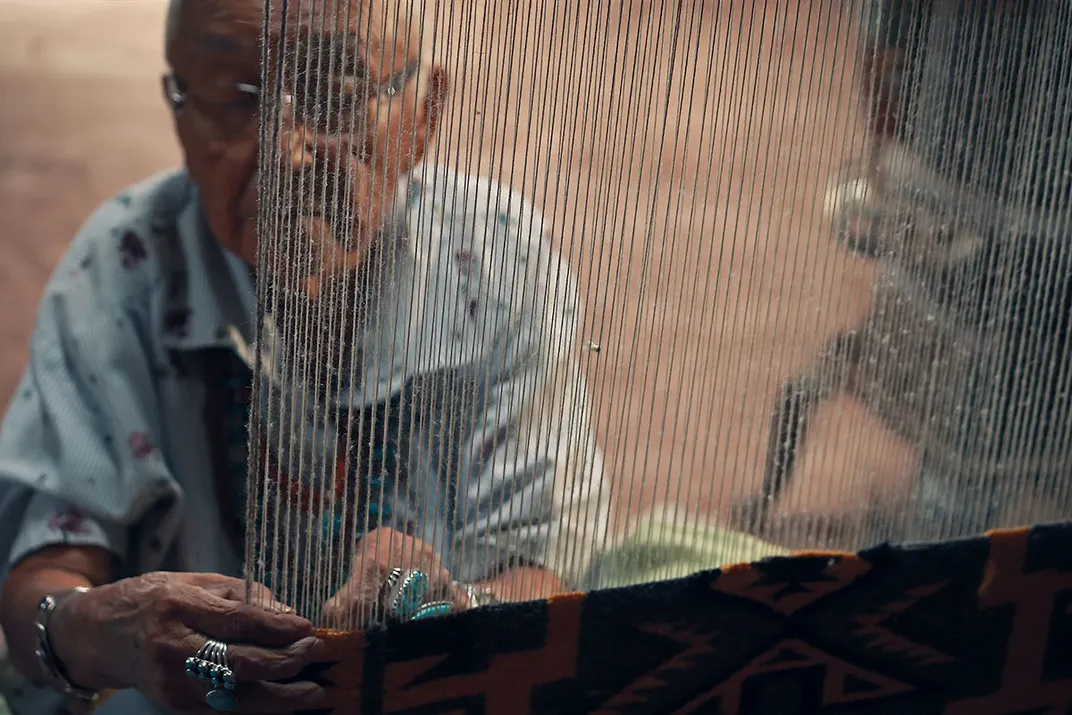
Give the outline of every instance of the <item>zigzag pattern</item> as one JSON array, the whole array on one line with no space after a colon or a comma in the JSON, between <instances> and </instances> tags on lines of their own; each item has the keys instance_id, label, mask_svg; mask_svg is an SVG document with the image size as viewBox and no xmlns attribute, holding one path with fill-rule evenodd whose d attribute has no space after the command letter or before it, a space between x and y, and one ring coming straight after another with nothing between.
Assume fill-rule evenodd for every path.
<instances>
[{"instance_id":1,"label":"zigzag pattern","mask_svg":"<svg viewBox=\"0 0 1072 715\"><path fill-rule=\"evenodd\" d=\"M512 715L627 715L711 713L726 715L792 715L796 713L882 713L897 712L993 715L1021 712L1067 712L1072 700L1072 524L996 532L982 538L910 549L884 547L857 554L806 554L702 573L685 579L467 613L372 634L325 634L332 652L317 673L325 683L332 680L330 709L304 715L457 714Z\"/></svg>"}]
</instances>

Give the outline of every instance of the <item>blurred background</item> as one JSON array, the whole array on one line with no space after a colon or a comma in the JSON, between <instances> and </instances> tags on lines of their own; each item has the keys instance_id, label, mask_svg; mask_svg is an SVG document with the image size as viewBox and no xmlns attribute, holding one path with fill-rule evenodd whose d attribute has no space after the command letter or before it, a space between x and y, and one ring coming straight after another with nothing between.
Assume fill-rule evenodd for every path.
<instances>
[{"instance_id":1,"label":"blurred background","mask_svg":"<svg viewBox=\"0 0 1072 715\"><path fill-rule=\"evenodd\" d=\"M0 227L0 301L5 307L0 314L0 401L6 405L26 361L30 331L45 281L81 223L98 204L130 183L181 163L159 87L163 63L162 32L166 3L161 0L1 0L0 5Z\"/></svg>"}]
</instances>

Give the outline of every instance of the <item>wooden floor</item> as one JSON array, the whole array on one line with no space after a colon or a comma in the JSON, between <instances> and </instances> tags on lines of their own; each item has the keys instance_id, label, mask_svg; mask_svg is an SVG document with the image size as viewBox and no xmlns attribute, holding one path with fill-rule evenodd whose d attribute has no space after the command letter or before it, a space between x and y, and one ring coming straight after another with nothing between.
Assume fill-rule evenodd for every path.
<instances>
[{"instance_id":1,"label":"wooden floor","mask_svg":"<svg viewBox=\"0 0 1072 715\"><path fill-rule=\"evenodd\" d=\"M858 149L851 30L829 3L706 2L703 14L695 1L677 35L689 40L673 55L674 16L642 10L644 3L549 3L589 9L538 10L517 0L474 0L446 23L439 53L454 81L454 99L440 147L448 154L463 153L474 137L487 148L455 163L501 176L526 192L550 216L555 240L579 272L589 315L580 338L601 345L587 357L599 428L624 514L664 501L714 512L731 497L754 491L761 475L771 404L779 384L813 359L823 341L868 312L873 267L835 249L819 210L826 174ZM0 400L8 399L25 361L33 316L43 283L74 231L96 204L126 184L181 161L159 93L163 3L159 0L0 0L0 299ZM882 431L859 405L836 401L824 408L802 464L793 508L803 511L853 509L872 491L903 491L914 459L912 450Z\"/></svg>"}]
</instances>

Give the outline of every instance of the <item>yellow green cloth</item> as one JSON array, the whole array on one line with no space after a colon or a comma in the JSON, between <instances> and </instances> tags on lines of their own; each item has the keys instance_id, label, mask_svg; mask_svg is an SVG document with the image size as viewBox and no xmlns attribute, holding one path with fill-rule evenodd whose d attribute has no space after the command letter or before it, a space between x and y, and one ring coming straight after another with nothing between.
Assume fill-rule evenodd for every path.
<instances>
[{"instance_id":1,"label":"yellow green cloth","mask_svg":"<svg viewBox=\"0 0 1072 715\"><path fill-rule=\"evenodd\" d=\"M789 550L746 534L682 518L679 523L660 518L652 518L642 523L614 548L599 555L593 565L589 583L602 588L619 587L688 576L696 572L738 563L755 561L770 557L790 554Z\"/></svg>"}]
</instances>

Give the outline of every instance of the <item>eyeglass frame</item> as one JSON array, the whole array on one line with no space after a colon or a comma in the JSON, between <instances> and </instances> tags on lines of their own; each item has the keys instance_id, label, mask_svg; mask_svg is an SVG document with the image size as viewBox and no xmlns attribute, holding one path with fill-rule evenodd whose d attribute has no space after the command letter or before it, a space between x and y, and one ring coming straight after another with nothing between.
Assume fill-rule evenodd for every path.
<instances>
[{"instance_id":1,"label":"eyeglass frame","mask_svg":"<svg viewBox=\"0 0 1072 715\"><path fill-rule=\"evenodd\" d=\"M422 62L418 59L407 65L384 82L377 85L375 91L368 94L367 100L392 100L419 71ZM172 70L162 75L162 85L165 98L174 117L180 117L189 100L189 91L180 88L181 78ZM237 83L233 86L241 95L251 98L255 105L259 105L262 95L260 86L247 83ZM293 94L284 93L281 100L284 105L293 105ZM250 122L256 113L254 111L249 118ZM242 133L240 129L235 135Z\"/></svg>"}]
</instances>

